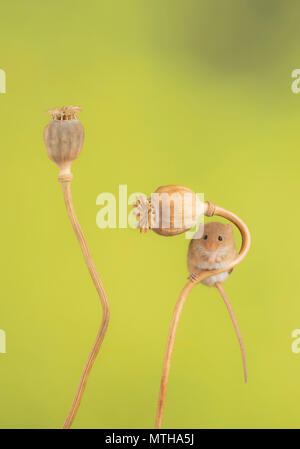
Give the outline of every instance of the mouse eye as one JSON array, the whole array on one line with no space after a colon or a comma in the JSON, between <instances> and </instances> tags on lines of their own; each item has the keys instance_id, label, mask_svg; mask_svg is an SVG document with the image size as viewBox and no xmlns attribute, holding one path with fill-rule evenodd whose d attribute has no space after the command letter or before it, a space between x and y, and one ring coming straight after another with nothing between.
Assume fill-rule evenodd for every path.
<instances>
[{"instance_id":1,"label":"mouse eye","mask_svg":"<svg viewBox=\"0 0 300 449\"><path fill-rule=\"evenodd\" d=\"M207 240L208 236L207 234L202 237L204 238L202 239Z\"/></svg>"},{"instance_id":2,"label":"mouse eye","mask_svg":"<svg viewBox=\"0 0 300 449\"><path fill-rule=\"evenodd\" d=\"M221 241L223 240L222 236L218 236L218 240Z\"/></svg>"}]
</instances>

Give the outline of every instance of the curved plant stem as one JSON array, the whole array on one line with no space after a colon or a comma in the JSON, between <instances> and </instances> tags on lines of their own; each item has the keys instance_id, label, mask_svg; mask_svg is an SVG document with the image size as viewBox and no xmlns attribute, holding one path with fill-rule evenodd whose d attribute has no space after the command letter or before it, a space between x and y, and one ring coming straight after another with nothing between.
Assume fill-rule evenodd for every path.
<instances>
[{"instance_id":1,"label":"curved plant stem","mask_svg":"<svg viewBox=\"0 0 300 449\"><path fill-rule=\"evenodd\" d=\"M236 320L234 313L229 300L222 286L219 282L216 282L215 285L224 301L230 315L239 343L241 351L242 356L243 366L244 375L245 383L247 383L247 370L246 357L245 350L242 338L237 321Z\"/></svg>"},{"instance_id":2,"label":"curved plant stem","mask_svg":"<svg viewBox=\"0 0 300 449\"><path fill-rule=\"evenodd\" d=\"M242 243L240 251L237 257L225 268L217 270L204 271L199 274L196 282L189 281L185 286L182 291L175 307L169 331L163 364L163 368L156 417L155 427L161 429L164 408L166 397L169 373L170 371L171 361L178 324L183 307L188 295L194 286L203 280L213 275L226 271L228 271L240 263L246 256L250 248L250 234L246 225L238 216L227 210L210 203L210 208L214 212L209 214L209 216L216 215L224 217L234 223L238 228L242 237Z\"/></svg>"},{"instance_id":3,"label":"curved plant stem","mask_svg":"<svg viewBox=\"0 0 300 449\"><path fill-rule=\"evenodd\" d=\"M161 381L159 398L158 403L156 417L155 428L160 429L162 424L163 413L167 390L168 381L171 364L171 359L174 346L175 338L178 325L180 317L183 307L188 295L194 286L198 285L190 281L184 287L176 304L171 323L168 336L164 359L163 365L163 369Z\"/></svg>"},{"instance_id":4,"label":"curved plant stem","mask_svg":"<svg viewBox=\"0 0 300 449\"><path fill-rule=\"evenodd\" d=\"M104 338L108 326L110 314L107 296L88 247L86 239L81 228L74 209L71 192L71 177L61 176L60 181L62 186L64 199L68 215L82 251L86 264L96 289L99 295L103 311L101 324L94 344L84 368L69 412L62 427L64 429L68 429L70 428L75 417L80 404L91 369L98 353Z\"/></svg>"}]
</instances>

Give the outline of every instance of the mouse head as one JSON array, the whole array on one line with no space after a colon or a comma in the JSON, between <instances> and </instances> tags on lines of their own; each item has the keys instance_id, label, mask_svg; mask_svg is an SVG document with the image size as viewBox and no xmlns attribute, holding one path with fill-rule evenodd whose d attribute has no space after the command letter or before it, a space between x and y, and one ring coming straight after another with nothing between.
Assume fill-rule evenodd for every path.
<instances>
[{"instance_id":1,"label":"mouse head","mask_svg":"<svg viewBox=\"0 0 300 449\"><path fill-rule=\"evenodd\" d=\"M215 252L227 248L234 247L233 228L231 224L226 224L218 222L205 223L203 229L203 233L197 236L199 244L205 251L210 252Z\"/></svg>"}]
</instances>

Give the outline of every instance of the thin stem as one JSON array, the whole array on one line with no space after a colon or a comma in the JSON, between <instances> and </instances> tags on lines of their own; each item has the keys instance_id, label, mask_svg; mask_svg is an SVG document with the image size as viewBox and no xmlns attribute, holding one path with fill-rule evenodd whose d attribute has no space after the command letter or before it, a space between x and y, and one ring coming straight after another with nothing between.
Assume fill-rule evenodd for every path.
<instances>
[{"instance_id":1,"label":"thin stem","mask_svg":"<svg viewBox=\"0 0 300 449\"><path fill-rule=\"evenodd\" d=\"M86 239L81 228L74 209L71 192L71 184L70 180L61 180L64 199L68 215L82 251L84 258L93 282L98 293L102 307L102 319L100 327L93 346L83 370L71 407L62 427L64 429L68 429L70 428L75 417L81 401L91 369L96 358L104 338L108 326L110 314L107 296L88 247Z\"/></svg>"},{"instance_id":2,"label":"thin stem","mask_svg":"<svg viewBox=\"0 0 300 449\"><path fill-rule=\"evenodd\" d=\"M170 371L171 361L178 324L183 307L188 295L194 286L208 277L227 271L239 264L246 256L250 248L250 233L245 223L237 216L231 212L218 206L213 205L214 215L222 216L235 224L238 228L242 237L242 243L240 251L237 257L225 268L217 270L204 271L199 274L196 282L189 281L182 290L174 311L169 331L167 343L165 352L159 397L157 408L155 427L161 429L164 408L166 397L169 373ZM212 216L213 214L208 215Z\"/></svg>"},{"instance_id":3,"label":"thin stem","mask_svg":"<svg viewBox=\"0 0 300 449\"><path fill-rule=\"evenodd\" d=\"M247 372L246 355L244 346L242 338L237 321L235 317L234 313L229 300L222 286L219 282L216 282L215 285L219 291L221 296L223 299L230 315L232 322L236 332L240 347L242 356L243 366L244 375L245 383L247 383Z\"/></svg>"},{"instance_id":4,"label":"thin stem","mask_svg":"<svg viewBox=\"0 0 300 449\"><path fill-rule=\"evenodd\" d=\"M159 429L161 428L164 408L167 390L169 374L171 365L171 361L177 329L180 317L183 307L188 295L194 286L198 285L190 281L184 287L176 304L171 323L168 336L164 359L163 365L163 369L161 381L159 398L158 403L156 417L155 428Z\"/></svg>"}]
</instances>

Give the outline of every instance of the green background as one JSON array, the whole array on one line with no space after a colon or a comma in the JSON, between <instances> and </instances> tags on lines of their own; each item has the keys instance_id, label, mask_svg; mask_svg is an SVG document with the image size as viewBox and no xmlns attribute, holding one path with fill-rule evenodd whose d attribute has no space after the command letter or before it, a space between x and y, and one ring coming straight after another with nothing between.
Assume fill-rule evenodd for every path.
<instances>
[{"instance_id":1,"label":"green background","mask_svg":"<svg viewBox=\"0 0 300 449\"><path fill-rule=\"evenodd\" d=\"M0 428L57 428L62 425L101 319L99 302L65 211L57 168L47 157L41 133L49 118L43 112L51 107L73 104L84 107L80 118L86 129L85 149L73 166L73 196L76 209L111 302L111 322L107 336L93 370L73 428L151 428L154 422L165 344L173 308L187 277L186 258L188 242L183 235L167 239L150 232L145 236L132 229L99 229L96 225L96 197L103 191L118 193L118 184L127 184L129 193L141 191L149 195L161 184L180 184L205 194L205 198L237 213L249 225L253 245L247 259L235 270L225 286L239 322L247 351L249 383L244 386L239 348L228 314L216 290L201 285L195 288L185 306L177 334L163 424L165 428L230 428L299 427L299 390L300 356L291 352L291 330L300 327L300 307L298 281L299 167L299 118L300 96L291 92L291 71L300 66L299 39L299 1L255 0L201 1L197 0L61 1L14 0L1 4L0 31L0 68L7 72L7 93L0 96L1 196L1 284L0 328L7 334L7 354L0 354Z\"/></svg>"}]
</instances>

